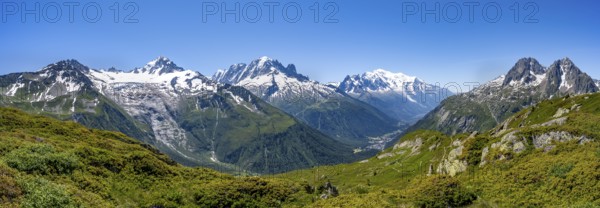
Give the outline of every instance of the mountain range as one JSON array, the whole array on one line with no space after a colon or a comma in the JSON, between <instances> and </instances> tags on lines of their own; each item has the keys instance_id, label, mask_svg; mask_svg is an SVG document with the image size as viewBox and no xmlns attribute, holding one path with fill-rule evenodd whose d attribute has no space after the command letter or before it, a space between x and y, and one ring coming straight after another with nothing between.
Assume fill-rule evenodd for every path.
<instances>
[{"instance_id":1,"label":"mountain range","mask_svg":"<svg viewBox=\"0 0 600 208\"><path fill-rule=\"evenodd\" d=\"M212 76L212 79L220 83L230 84L246 88L262 99L281 109L312 127L339 141L358 147L367 145L370 138L382 136L402 129L403 125L379 110L340 91L331 85L322 84L316 81L310 80L307 76L297 73L295 65L284 66L278 61L266 57L262 57L248 64L236 64L231 66L226 70L220 70Z\"/></svg>"},{"instance_id":2,"label":"mountain range","mask_svg":"<svg viewBox=\"0 0 600 208\"><path fill-rule=\"evenodd\" d=\"M532 58L522 58L504 75L469 92L454 95L446 89L425 82L418 78L381 69L358 75L349 75L342 82L322 84L298 73L294 64L285 66L278 61L267 57L262 57L247 64L236 64L225 70L220 70L209 78L195 71L184 69L165 57L160 57L141 67L126 72L112 68L105 70L92 69L74 60L66 60L51 64L35 72L16 73L0 76L0 105L17 108L33 113L50 116L63 120L72 120L89 127L122 132L145 143L152 145L178 162L186 165L220 168L226 171L242 169L257 173L280 172L319 165L351 162L373 155L403 134L420 129L433 129L449 134L489 130L520 110L546 99L594 92L598 91L597 80L592 79L567 58L556 61L546 68ZM409 124L417 122L406 131Z\"/></svg>"},{"instance_id":3,"label":"mountain range","mask_svg":"<svg viewBox=\"0 0 600 208\"><path fill-rule=\"evenodd\" d=\"M167 58L160 57L139 68L127 72L114 69L106 70L91 69L74 60L61 61L47 66L36 72L17 73L0 76L2 94L0 103L4 106L19 108L32 113L52 116L64 120L73 120L89 127L119 131L156 147L180 163L193 166L218 167L224 169L244 169L259 173L278 172L317 165L353 161L357 156L352 147L332 139L263 101L244 88L216 83L197 72L181 68Z\"/></svg>"},{"instance_id":4,"label":"mountain range","mask_svg":"<svg viewBox=\"0 0 600 208\"><path fill-rule=\"evenodd\" d=\"M599 181L600 155L600 95L597 82L583 72L567 57L545 67L533 58L521 58L506 74L471 91L448 97L405 132L396 124L419 118L419 113L435 106L424 102L448 95L444 90L414 77L382 70L349 76L342 82L321 84L297 73L293 65L283 67L278 61L264 58L220 72L209 78L197 72L180 67L166 57L159 58L131 71L92 69L74 60L59 61L34 72L16 73L0 76L0 105L13 108L0 107L0 207L113 207L117 206L150 207L469 207L597 207L600 203ZM355 137L351 140L332 137L322 128L314 128L311 122L282 108L319 108L330 99L336 99L337 106L319 110L331 116L354 110L360 119L398 113L392 121L395 131L376 138L367 136L367 147L382 151L359 151L357 143L365 141L364 137ZM281 173L262 178L255 174ZM183 166L178 163L188 166L204 166L219 170ZM389 144L385 137L400 141ZM218 172L237 173L236 177ZM219 78L232 83L218 83ZM256 87L248 90L242 84ZM342 115L346 119L352 119L352 115Z\"/></svg>"},{"instance_id":5,"label":"mountain range","mask_svg":"<svg viewBox=\"0 0 600 208\"><path fill-rule=\"evenodd\" d=\"M139 142L120 133L87 128L74 122L63 122L43 116L31 115L15 109L0 108L0 207L116 207L121 206L146 207L396 207L597 207L600 203L598 172L600 165L600 135L597 124L600 120L600 93L554 98L531 106L515 114L491 130L479 133L448 135L436 131L420 130L407 134L397 143L371 158L352 163L318 167L262 177L241 174L236 177L209 169L185 167L171 160L150 145Z\"/></svg>"},{"instance_id":6,"label":"mountain range","mask_svg":"<svg viewBox=\"0 0 600 208\"><path fill-rule=\"evenodd\" d=\"M338 85L338 89L355 98L365 102L373 106L397 120L407 123L413 123L419 120L426 114L439 105L441 101L454 94L448 90L432 84L428 84L420 79L400 73L393 73L380 68L371 72L367 72L360 75L354 75L348 76Z\"/></svg>"},{"instance_id":7,"label":"mountain range","mask_svg":"<svg viewBox=\"0 0 600 208\"><path fill-rule=\"evenodd\" d=\"M437 130L450 134L489 130L520 110L546 99L579 94L598 92L599 88L591 77L582 71L568 58L557 60L548 67L544 67L535 58L522 58L507 73L469 92L456 95L449 97L417 123L409 128L408 132L419 129L426 129Z\"/></svg>"}]
</instances>

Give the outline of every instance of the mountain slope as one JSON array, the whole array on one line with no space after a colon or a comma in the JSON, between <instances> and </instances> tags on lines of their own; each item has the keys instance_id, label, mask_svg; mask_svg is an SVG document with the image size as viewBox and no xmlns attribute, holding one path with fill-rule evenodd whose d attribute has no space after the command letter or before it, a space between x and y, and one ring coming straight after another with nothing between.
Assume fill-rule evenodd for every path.
<instances>
[{"instance_id":1,"label":"mountain slope","mask_svg":"<svg viewBox=\"0 0 600 208\"><path fill-rule=\"evenodd\" d=\"M292 63L285 68L279 61L263 57L248 64L239 64L233 65L227 70L220 70L211 78L217 82L244 87L262 99L292 115L303 122L333 138L355 146L366 146L369 142L369 138L374 138L401 129L396 126L397 122L380 111L365 103L355 99L342 92L337 91L333 85L324 85L312 80L296 71L296 67Z\"/></svg>"},{"instance_id":2,"label":"mountain slope","mask_svg":"<svg viewBox=\"0 0 600 208\"><path fill-rule=\"evenodd\" d=\"M282 178L303 182L308 186L316 186L327 181L336 186L339 193L338 197L321 200L309 205L313 207L349 206L396 207L462 207L472 205L472 207L553 207L600 207L600 180L598 180L600 167L600 129L597 124L600 120L600 93L595 93L547 100L518 112L491 130L479 133L448 135L436 131L422 130L411 132L402 137L398 143L370 159L355 163L315 168L310 170L304 170L278 175ZM316 179L312 176L317 172L321 177Z\"/></svg>"},{"instance_id":3,"label":"mountain slope","mask_svg":"<svg viewBox=\"0 0 600 208\"><path fill-rule=\"evenodd\" d=\"M401 73L393 73L382 69L378 69L372 72L367 72L360 75L347 76L340 85L338 89L355 98L365 102L375 107L395 119L401 121L408 123L414 123L436 107L443 100L454 93L435 85L428 84L418 78L405 75Z\"/></svg>"},{"instance_id":4,"label":"mountain slope","mask_svg":"<svg viewBox=\"0 0 600 208\"><path fill-rule=\"evenodd\" d=\"M0 105L19 108L28 112L51 116L64 120L74 120L89 127L124 132L128 135L148 142L153 136L148 127L134 120L119 106L95 90L92 82L86 75L91 69L74 60L67 60L51 64L36 72L17 73L0 76Z\"/></svg>"},{"instance_id":5,"label":"mountain slope","mask_svg":"<svg viewBox=\"0 0 600 208\"><path fill-rule=\"evenodd\" d=\"M410 130L425 129L438 130L448 134L489 130L515 113L528 106L549 98L587 93L598 92L598 88L589 76L581 71L570 59L566 58L555 62L549 67L545 68L532 58L522 58L508 73L469 92L449 97L430 113L410 128Z\"/></svg>"},{"instance_id":6,"label":"mountain slope","mask_svg":"<svg viewBox=\"0 0 600 208\"><path fill-rule=\"evenodd\" d=\"M121 131L146 143L151 144L177 161L187 165L220 168L229 171L241 168L261 173L278 172L321 164L327 164L352 161L356 158L351 147L342 144L298 122L292 117L262 101L243 88L216 84L197 72L181 68L167 58L161 57L141 67L128 72L116 70L100 70L90 69L73 60L60 62L35 73L23 73L3 76L5 93L3 105L24 109L30 112L39 112L66 120L73 120L92 127ZM289 164L283 167L275 164Z\"/></svg>"},{"instance_id":7,"label":"mountain slope","mask_svg":"<svg viewBox=\"0 0 600 208\"><path fill-rule=\"evenodd\" d=\"M294 200L294 195L298 195L301 188L298 184L275 179L266 179L255 177L235 177L204 168L191 168L181 166L153 148L120 133L86 128L73 122L62 122L42 116L33 116L14 109L0 108L0 207L236 207L279 207Z\"/></svg>"}]
</instances>

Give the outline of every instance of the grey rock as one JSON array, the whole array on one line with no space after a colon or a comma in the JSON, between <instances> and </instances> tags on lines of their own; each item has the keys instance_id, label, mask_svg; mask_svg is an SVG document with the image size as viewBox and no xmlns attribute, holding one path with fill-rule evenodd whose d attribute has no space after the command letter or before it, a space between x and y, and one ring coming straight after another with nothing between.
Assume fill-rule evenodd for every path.
<instances>
[{"instance_id":1,"label":"grey rock","mask_svg":"<svg viewBox=\"0 0 600 208\"><path fill-rule=\"evenodd\" d=\"M482 150L481 162L480 163L480 167L485 165L486 163L487 165L488 160L487 162L487 158L486 158L489 153L489 149L490 148L486 147Z\"/></svg>"},{"instance_id":2,"label":"grey rock","mask_svg":"<svg viewBox=\"0 0 600 208\"><path fill-rule=\"evenodd\" d=\"M377 156L378 159L382 159L390 157L392 157L395 155L392 153L385 153Z\"/></svg>"},{"instance_id":3,"label":"grey rock","mask_svg":"<svg viewBox=\"0 0 600 208\"><path fill-rule=\"evenodd\" d=\"M569 113L570 111L569 109L559 108L553 117L554 118L558 118L563 116L564 115Z\"/></svg>"}]
</instances>

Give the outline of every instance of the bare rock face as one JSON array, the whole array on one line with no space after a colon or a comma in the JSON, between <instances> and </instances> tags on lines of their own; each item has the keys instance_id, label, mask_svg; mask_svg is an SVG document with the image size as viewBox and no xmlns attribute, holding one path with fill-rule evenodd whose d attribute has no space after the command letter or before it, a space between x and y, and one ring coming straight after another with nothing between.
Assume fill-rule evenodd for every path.
<instances>
[{"instance_id":1,"label":"bare rock face","mask_svg":"<svg viewBox=\"0 0 600 208\"><path fill-rule=\"evenodd\" d=\"M462 153L464 148L464 146L460 140L458 140L453 142L453 146L457 147L456 148L451 150L448 154L446 158L445 158L438 164L437 173L442 174L447 174L451 176L454 176L459 173L462 172L466 171L467 167L467 161L463 160L459 160L458 157L463 154Z\"/></svg>"},{"instance_id":2,"label":"bare rock face","mask_svg":"<svg viewBox=\"0 0 600 208\"><path fill-rule=\"evenodd\" d=\"M420 153L420 149L423 144L423 139L421 138L416 138L418 139L407 141L405 141L399 144L394 145L393 150L396 150L400 148L410 148L411 150L411 154L409 155L415 155Z\"/></svg>"},{"instance_id":3,"label":"bare rock face","mask_svg":"<svg viewBox=\"0 0 600 208\"><path fill-rule=\"evenodd\" d=\"M531 139L531 144L529 144L527 138L521 136L517 136L518 132L514 131L509 133L508 133L502 137L501 141L494 143L489 147L484 147L482 153L480 166L483 166L490 162L488 156L491 150L498 150L501 152L508 153L510 152L518 154L526 150L528 144L533 146L536 149L543 149L544 153L550 151L556 147L556 143L562 143L576 140L578 144L583 145L593 140L584 135L580 136L577 136L565 131L557 131L549 132L534 136ZM543 126L560 123L564 123L567 117L562 117L543 124L541 125ZM499 155L494 155L494 158L498 158L498 160L511 159L506 155L502 153Z\"/></svg>"},{"instance_id":4,"label":"bare rock face","mask_svg":"<svg viewBox=\"0 0 600 208\"><path fill-rule=\"evenodd\" d=\"M543 148L550 145L554 142L566 142L574 140L577 140L579 144L584 144L592 140L590 140L590 139L585 136L575 136L567 132L561 131L559 132L550 132L542 134L543 135L535 136L533 139L533 145L537 148Z\"/></svg>"},{"instance_id":5,"label":"bare rock face","mask_svg":"<svg viewBox=\"0 0 600 208\"><path fill-rule=\"evenodd\" d=\"M567 121L567 117L559 117L561 118L554 119L550 121L544 123L540 125L533 125L533 127L544 126L545 126L562 125L566 123Z\"/></svg>"},{"instance_id":6,"label":"bare rock face","mask_svg":"<svg viewBox=\"0 0 600 208\"><path fill-rule=\"evenodd\" d=\"M377 159L382 159L394 156L394 154L392 153L385 153L383 154L382 154L378 156L377 155Z\"/></svg>"},{"instance_id":7,"label":"bare rock face","mask_svg":"<svg viewBox=\"0 0 600 208\"><path fill-rule=\"evenodd\" d=\"M553 117L554 118L558 118L563 116L564 115L569 113L570 111L569 109L559 108Z\"/></svg>"},{"instance_id":8,"label":"bare rock face","mask_svg":"<svg viewBox=\"0 0 600 208\"><path fill-rule=\"evenodd\" d=\"M516 132L512 132L508 133L502 137L501 141L495 143L490 146L494 149L498 149L501 151L512 151L518 154L525 150L525 143L528 143L527 142L524 138L515 136L516 133L519 133L515 131Z\"/></svg>"},{"instance_id":9,"label":"bare rock face","mask_svg":"<svg viewBox=\"0 0 600 208\"><path fill-rule=\"evenodd\" d=\"M480 167L485 166L483 165L487 164L488 160L487 162L487 156L489 153L489 147L485 147L482 151L481 161L480 163Z\"/></svg>"},{"instance_id":10,"label":"bare rock face","mask_svg":"<svg viewBox=\"0 0 600 208\"><path fill-rule=\"evenodd\" d=\"M555 61L549 68L543 68L534 58L525 58L518 61L509 72L468 92L450 96L437 107L414 125L410 127L408 131L420 129L437 130L447 134L452 134L476 131L486 131L492 129L511 116L531 105L550 98L598 92L599 88L589 76L583 72L568 58ZM556 118L562 117L570 111L577 110L577 106L561 110L556 114Z\"/></svg>"}]
</instances>

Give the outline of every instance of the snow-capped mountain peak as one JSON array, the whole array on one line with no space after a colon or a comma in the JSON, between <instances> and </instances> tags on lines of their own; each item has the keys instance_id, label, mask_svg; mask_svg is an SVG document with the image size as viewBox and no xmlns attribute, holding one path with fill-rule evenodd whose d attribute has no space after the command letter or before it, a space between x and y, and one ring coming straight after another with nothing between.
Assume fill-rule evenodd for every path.
<instances>
[{"instance_id":1,"label":"snow-capped mountain peak","mask_svg":"<svg viewBox=\"0 0 600 208\"><path fill-rule=\"evenodd\" d=\"M263 56L258 59L259 63L259 66L263 66L264 64L268 62L272 61L274 60L266 56Z\"/></svg>"},{"instance_id":2,"label":"snow-capped mountain peak","mask_svg":"<svg viewBox=\"0 0 600 208\"><path fill-rule=\"evenodd\" d=\"M86 72L90 69L74 59L68 59L66 60L62 60L55 63L49 65L39 70L39 72L60 71L69 71L74 70L72 71Z\"/></svg>"},{"instance_id":3,"label":"snow-capped mountain peak","mask_svg":"<svg viewBox=\"0 0 600 208\"><path fill-rule=\"evenodd\" d=\"M258 76L266 74L281 73L291 77L295 77L299 79L309 79L302 75L297 73L295 66L296 65L290 64L286 67L277 60L276 59L272 59L266 56L263 56L258 59L251 62L248 66L252 76Z\"/></svg>"},{"instance_id":4,"label":"snow-capped mountain peak","mask_svg":"<svg viewBox=\"0 0 600 208\"><path fill-rule=\"evenodd\" d=\"M384 69L377 69L372 72L366 72L363 77L369 77L374 79L379 78L377 79L388 80L392 80L396 82L402 82L407 83L405 82L410 82L421 81L416 78L416 77L407 75L399 72L395 73L388 71Z\"/></svg>"},{"instance_id":5,"label":"snow-capped mountain peak","mask_svg":"<svg viewBox=\"0 0 600 208\"><path fill-rule=\"evenodd\" d=\"M347 76L344 81L340 85L341 89L348 93L353 93L358 94L366 92L382 92L391 91L404 92L408 90L411 91L421 89L414 89L419 85L424 83L423 81L413 76L409 76L405 74L401 73L395 73L382 69L377 69L371 72L366 72L361 75L357 75Z\"/></svg>"},{"instance_id":6,"label":"snow-capped mountain peak","mask_svg":"<svg viewBox=\"0 0 600 208\"><path fill-rule=\"evenodd\" d=\"M544 86L547 93L551 94L556 92L560 92L562 94L578 94L586 92L597 92L598 88L591 77L585 73L580 70L569 58L565 58L556 61L547 69L547 80Z\"/></svg>"},{"instance_id":7,"label":"snow-capped mountain peak","mask_svg":"<svg viewBox=\"0 0 600 208\"><path fill-rule=\"evenodd\" d=\"M341 83L342 82L328 82L326 85L333 87L338 88Z\"/></svg>"},{"instance_id":8,"label":"snow-capped mountain peak","mask_svg":"<svg viewBox=\"0 0 600 208\"><path fill-rule=\"evenodd\" d=\"M532 58L522 58L515 64L511 70L507 73L503 82L503 86L527 85L532 85L536 86L540 84L545 78L546 70L536 59Z\"/></svg>"},{"instance_id":9,"label":"snow-capped mountain peak","mask_svg":"<svg viewBox=\"0 0 600 208\"><path fill-rule=\"evenodd\" d=\"M222 77L226 72L226 70L224 69L219 69L214 73L216 74L214 74L210 77L209 78L214 80L215 77Z\"/></svg>"},{"instance_id":10,"label":"snow-capped mountain peak","mask_svg":"<svg viewBox=\"0 0 600 208\"><path fill-rule=\"evenodd\" d=\"M384 135L396 129L396 121L375 108L349 96L345 93L338 91L337 84L323 84L310 79L296 71L296 66L292 64L285 66L277 60L266 57L262 57L252 61L248 64L236 64L224 71L217 71L212 78L219 83L235 85L247 89L255 95L275 106L333 138L358 144L366 142L368 137ZM369 120L368 124L357 125L360 120Z\"/></svg>"},{"instance_id":11,"label":"snow-capped mountain peak","mask_svg":"<svg viewBox=\"0 0 600 208\"><path fill-rule=\"evenodd\" d=\"M142 68L135 69L133 73L139 73L152 74L161 75L167 73L179 72L184 71L184 69L178 66L172 61L169 59L161 56L149 62Z\"/></svg>"},{"instance_id":12,"label":"snow-capped mountain peak","mask_svg":"<svg viewBox=\"0 0 600 208\"><path fill-rule=\"evenodd\" d=\"M295 65L289 64L287 67L282 65L278 60L264 56L254 60L247 65L242 63L233 65L231 65L229 69L217 71L212 77L213 80L223 83L232 84L248 83L249 82L257 84L270 83L277 80L289 79L294 79L298 81L309 81L309 78L301 74L297 73ZM279 79L275 78L279 76Z\"/></svg>"},{"instance_id":13,"label":"snow-capped mountain peak","mask_svg":"<svg viewBox=\"0 0 600 208\"><path fill-rule=\"evenodd\" d=\"M69 59L50 64L36 72L30 73L23 73L19 76L15 78L13 83L8 86L7 91L1 95L15 96L19 90L31 94L30 101L39 102L52 100L58 97L67 95L72 96L77 92L83 89L87 89L92 86L92 82L84 75L91 70L74 59Z\"/></svg>"},{"instance_id":14,"label":"snow-capped mountain peak","mask_svg":"<svg viewBox=\"0 0 600 208\"><path fill-rule=\"evenodd\" d=\"M205 91L211 91L217 88L215 84L198 72L190 70L186 70L183 68L178 66L172 61L164 57L160 57L148 63L142 68L137 68L131 71L126 72L115 70L90 70L89 75L97 88L102 92L116 86L120 86L119 83L128 84L126 83L148 84L152 84L160 86L160 88L176 94L183 93L197 93Z\"/></svg>"},{"instance_id":15,"label":"snow-capped mountain peak","mask_svg":"<svg viewBox=\"0 0 600 208\"><path fill-rule=\"evenodd\" d=\"M410 76L402 73L396 73L381 69L376 70L358 75L351 75L346 77L343 82L339 85L338 89L353 97L370 104L397 119L413 122L419 119L428 112L434 108L444 99L452 93L435 85L428 84L414 76Z\"/></svg>"}]
</instances>

